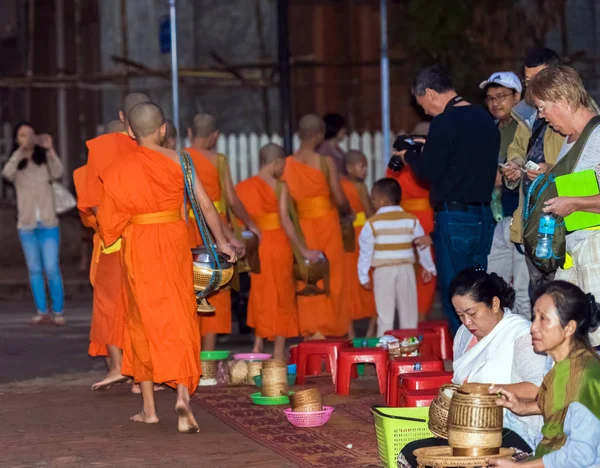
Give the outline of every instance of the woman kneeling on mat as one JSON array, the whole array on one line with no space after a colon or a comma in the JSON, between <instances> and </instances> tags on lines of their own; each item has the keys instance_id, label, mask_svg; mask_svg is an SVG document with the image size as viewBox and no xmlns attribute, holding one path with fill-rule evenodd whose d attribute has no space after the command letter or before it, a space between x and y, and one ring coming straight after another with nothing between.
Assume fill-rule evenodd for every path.
<instances>
[{"instance_id":1,"label":"woman kneeling on mat","mask_svg":"<svg viewBox=\"0 0 600 468\"><path fill-rule=\"evenodd\" d=\"M530 333L531 322L511 312L516 293L504 280L494 273L489 274L481 269L470 268L458 273L450 285L450 299L462 323L457 333L454 342L453 382L460 385L469 382L502 384L504 388L523 399L533 399L537 395L546 367L546 356L535 354ZM504 420L503 447L513 448L530 453L541 437L540 430L543 422L540 416L518 416L506 411ZM447 439L429 438L406 444L399 457L399 466L405 468L418 466L412 452L417 448L448 445Z\"/></svg>"},{"instance_id":2,"label":"woman kneeling on mat","mask_svg":"<svg viewBox=\"0 0 600 468\"><path fill-rule=\"evenodd\" d=\"M531 327L534 348L536 352L549 354L555 365L546 376L535 399L528 399L514 392L506 386L496 386L489 389L491 393L500 393L505 397L496 403L519 415L543 415L542 441L537 446L534 456L523 464L505 460L489 461L489 465L505 468L516 467L563 468L596 467L600 465L600 360L590 345L588 333L598 326L600 319L600 311L593 295L585 293L575 285L562 281L555 281L543 286L538 290L534 310L534 321Z\"/></svg>"}]
</instances>

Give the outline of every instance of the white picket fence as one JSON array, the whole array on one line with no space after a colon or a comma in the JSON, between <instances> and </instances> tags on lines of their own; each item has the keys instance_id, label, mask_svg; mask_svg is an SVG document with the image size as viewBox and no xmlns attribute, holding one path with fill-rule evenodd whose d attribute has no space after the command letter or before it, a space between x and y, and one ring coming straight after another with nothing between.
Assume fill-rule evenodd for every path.
<instances>
[{"instance_id":1,"label":"white picket fence","mask_svg":"<svg viewBox=\"0 0 600 468\"><path fill-rule=\"evenodd\" d=\"M252 134L238 134L220 135L217 144L217 151L226 155L228 159L233 179L235 183L257 174L259 169L259 152L261 147L271 142L283 145L283 138L277 134L270 135L250 133ZM375 180L384 176L386 166L383 145L383 136L381 132L370 133L366 132L361 134L353 132L341 143L341 147L346 151L351 149L360 150L366 155L369 165L366 183L369 188ZM0 168L8 158L12 145L12 132L10 123L4 123L0 128ZM293 145L295 151L299 146L298 136L294 134ZM0 198L4 195L3 183L0 177ZM184 145L190 146L187 140Z\"/></svg>"},{"instance_id":2,"label":"white picket fence","mask_svg":"<svg viewBox=\"0 0 600 468\"><path fill-rule=\"evenodd\" d=\"M252 133L248 135L240 134L220 135L217 144L217 151L226 155L228 159L233 179L235 183L257 174L259 169L259 151L261 147L270 142L282 145L283 141L281 136L277 134L269 135L265 134L259 135ZM384 176L386 166L383 145L383 135L379 132L372 134L367 132L360 134L353 132L340 145L345 151L353 149L362 151L366 156L369 163L367 182L368 188L376 180ZM293 143L294 151L300 146L298 136L294 135Z\"/></svg>"}]
</instances>

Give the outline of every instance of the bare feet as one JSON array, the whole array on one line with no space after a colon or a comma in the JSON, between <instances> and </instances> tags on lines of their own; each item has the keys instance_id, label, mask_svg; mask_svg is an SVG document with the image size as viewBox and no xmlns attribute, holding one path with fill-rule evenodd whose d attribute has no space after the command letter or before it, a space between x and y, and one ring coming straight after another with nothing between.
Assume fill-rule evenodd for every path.
<instances>
[{"instance_id":1,"label":"bare feet","mask_svg":"<svg viewBox=\"0 0 600 468\"><path fill-rule=\"evenodd\" d=\"M133 383L131 390L132 393L135 394L140 394L141 392L141 390L139 384L137 384ZM162 385L159 385L155 384L153 389L155 392L158 391L162 391L166 389L166 387Z\"/></svg>"},{"instance_id":2,"label":"bare feet","mask_svg":"<svg viewBox=\"0 0 600 468\"><path fill-rule=\"evenodd\" d=\"M127 382L130 378L126 376L120 374L114 375L109 374L105 379L92 385L91 390L94 391L108 390L110 388L115 385Z\"/></svg>"},{"instance_id":3,"label":"bare feet","mask_svg":"<svg viewBox=\"0 0 600 468\"><path fill-rule=\"evenodd\" d=\"M141 412L131 417L130 420L134 422L139 422L149 424L155 424L159 422L159 419L156 414L152 415L146 415L143 410Z\"/></svg>"},{"instance_id":4,"label":"bare feet","mask_svg":"<svg viewBox=\"0 0 600 468\"><path fill-rule=\"evenodd\" d=\"M182 401L178 401L175 407L175 411L178 416L178 431L182 433L195 433L199 432L199 428L197 423L193 415L191 408L189 404Z\"/></svg>"}]
</instances>

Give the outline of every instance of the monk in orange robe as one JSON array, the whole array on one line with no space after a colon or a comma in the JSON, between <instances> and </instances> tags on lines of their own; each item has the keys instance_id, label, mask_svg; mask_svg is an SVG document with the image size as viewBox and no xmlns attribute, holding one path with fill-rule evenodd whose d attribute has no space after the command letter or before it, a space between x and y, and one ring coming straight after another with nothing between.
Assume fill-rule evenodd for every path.
<instances>
[{"instance_id":1,"label":"monk in orange robe","mask_svg":"<svg viewBox=\"0 0 600 468\"><path fill-rule=\"evenodd\" d=\"M218 167L218 155L215 151L217 140L219 136L215 118L207 114L199 114L194 117L192 128L188 129L188 135L192 143L191 147L186 148L191 158L202 183L208 195L212 200L224 223L228 221L226 217L227 208L230 208L234 215L249 229L260 237L260 233L237 196L230 172L225 160L220 160L225 162L221 179ZM215 308L215 315L202 317L202 329L203 349L210 351L215 349L217 334L230 334L232 329L231 290L227 287L208 297L209 301ZM203 243L192 215L188 213L188 232L192 249ZM240 253L244 246L233 237L233 233L226 227L225 233L229 241ZM224 187L220 186L222 177Z\"/></svg>"},{"instance_id":2,"label":"monk in orange robe","mask_svg":"<svg viewBox=\"0 0 600 468\"><path fill-rule=\"evenodd\" d=\"M409 166L404 166L401 171L396 172L388 168L386 176L397 180L401 187L402 191L402 198L401 205L404 210L416 216L421 224L427 236L433 232L434 226L434 212L429 202L429 187L424 183L418 180ZM432 308L435 297L437 281L435 276L428 284L423 281L421 272L422 268L420 264L417 267L417 282L418 304L419 317L421 321L425 320Z\"/></svg>"},{"instance_id":3,"label":"monk in orange robe","mask_svg":"<svg viewBox=\"0 0 600 468\"><path fill-rule=\"evenodd\" d=\"M108 356L109 368L108 375L101 381L92 386L92 390L105 390L118 383L125 382L129 378L121 373L124 342L124 314L126 308L119 251L121 243L117 240L113 245L102 244L98 234L93 239L94 246L90 271L94 273L93 284L94 288L92 322L90 332L90 346L88 352L91 356ZM88 162L76 181L78 200L78 210L85 216L94 216L104 194L101 176L103 171L109 164L137 147L135 141L127 134L118 132L105 134L88 141ZM133 93L126 96L123 110L120 111L121 127L125 126L128 114L132 107L141 102L148 102L150 98L140 93ZM112 122L106 127L117 128L116 123Z\"/></svg>"},{"instance_id":4,"label":"monk in orange robe","mask_svg":"<svg viewBox=\"0 0 600 468\"><path fill-rule=\"evenodd\" d=\"M281 204L276 194L277 185L285 167L285 154L283 148L271 142L260 150L260 169L259 174L239 183L236 188L240 200L242 200L250 216L262 233L262 238L258 252L260 263L260 273L250 273L251 283L248 307L248 325L256 330L253 352L261 354L264 350L264 339L274 340L273 358L278 359L285 359L285 338L299 336L298 320L293 275L293 255L291 246L283 226L286 222L291 225L287 211L280 217Z\"/></svg>"},{"instance_id":5,"label":"monk in orange robe","mask_svg":"<svg viewBox=\"0 0 600 468\"><path fill-rule=\"evenodd\" d=\"M330 295L298 296L297 301L301 335L316 338L327 336L343 336L348 332L349 316L343 309L344 277L344 254L338 210L345 216L351 215L351 211L340 185L339 173L331 157L321 156L315 152L316 147L323 141L325 128L323 120L315 115L306 115L299 122L300 149L287 159L283 179L287 184L290 194L296 205L301 229L308 249L322 251L328 259L330 274ZM323 170L323 157L326 164L328 179Z\"/></svg>"},{"instance_id":6,"label":"monk in orange robe","mask_svg":"<svg viewBox=\"0 0 600 468\"><path fill-rule=\"evenodd\" d=\"M179 417L178 428L180 432L198 432L198 426L190 408L190 396L196 389L201 373L199 328L194 291L192 260L186 226L182 211L184 200L184 178L177 153L161 146L164 142L166 130L163 113L157 105L147 102L136 105L129 114L129 133L135 137L139 147L108 166L102 174L105 192L98 214L101 237L108 246L122 237L123 249L122 254L128 299L126 322L131 348L125 350L131 368L124 366L123 371L140 383L144 409L130 420L151 424L159 422L154 403L153 382L164 383L177 389L176 411ZM218 214L203 188L198 176L194 173L196 195L218 247L231 261L235 261L235 253L226 242Z\"/></svg>"},{"instance_id":7,"label":"monk in orange robe","mask_svg":"<svg viewBox=\"0 0 600 468\"><path fill-rule=\"evenodd\" d=\"M353 252L344 252L344 272L346 276L345 281L346 286L344 296L344 309L351 319L348 336L351 340L356 337L353 321L365 318L370 318L368 330L365 336L370 337L375 336L377 315L373 292L362 287L358 278L357 266L359 253L358 238L366 220L374 214L367 189L364 183L367 173L368 164L366 156L359 151L351 150L345 154L344 160L347 176L341 177L341 186L352 210L355 214L355 219L353 223L355 231L355 244Z\"/></svg>"}]
</instances>

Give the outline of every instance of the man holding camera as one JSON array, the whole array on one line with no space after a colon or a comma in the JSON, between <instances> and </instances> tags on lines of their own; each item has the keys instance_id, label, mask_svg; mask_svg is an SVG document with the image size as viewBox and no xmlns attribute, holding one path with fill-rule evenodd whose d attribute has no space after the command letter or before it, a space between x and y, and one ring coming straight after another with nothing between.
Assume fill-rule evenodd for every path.
<instances>
[{"instance_id":1,"label":"man holding camera","mask_svg":"<svg viewBox=\"0 0 600 468\"><path fill-rule=\"evenodd\" d=\"M494 221L490 206L490 202L495 183L500 143L500 135L494 122L483 107L471 105L457 94L449 76L438 64L419 71L413 82L412 93L425 112L433 117L428 137L421 151L417 149L404 149L397 145L390 166L395 168L399 158L413 170L417 177L431 183L431 203L435 212L435 226L433 235L442 305L454 333L461 324L449 299L449 287L452 280L459 271L469 267L487 268L487 257L490 251L494 227Z\"/></svg>"}]
</instances>

